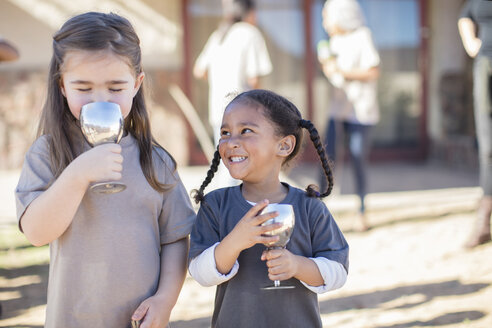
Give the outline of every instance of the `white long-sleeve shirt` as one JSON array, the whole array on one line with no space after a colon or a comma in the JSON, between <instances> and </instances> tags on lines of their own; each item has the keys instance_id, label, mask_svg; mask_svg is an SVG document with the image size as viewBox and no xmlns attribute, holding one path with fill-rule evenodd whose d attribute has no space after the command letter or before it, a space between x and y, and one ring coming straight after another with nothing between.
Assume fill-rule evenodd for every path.
<instances>
[{"instance_id":1,"label":"white long-sleeve shirt","mask_svg":"<svg viewBox=\"0 0 492 328\"><path fill-rule=\"evenodd\" d=\"M239 264L237 260L228 274L223 274L217 271L214 253L219 242L217 242L199 255L191 260L189 267L189 271L193 278L199 283L204 286L212 286L220 284L233 278L237 273L239 269ZM311 258L316 264L324 280L324 284L320 286L311 286L302 281L301 282L302 284L312 291L318 294L324 293L341 287L345 284L347 277L347 273L342 264L322 257L318 257L316 258Z\"/></svg>"}]
</instances>

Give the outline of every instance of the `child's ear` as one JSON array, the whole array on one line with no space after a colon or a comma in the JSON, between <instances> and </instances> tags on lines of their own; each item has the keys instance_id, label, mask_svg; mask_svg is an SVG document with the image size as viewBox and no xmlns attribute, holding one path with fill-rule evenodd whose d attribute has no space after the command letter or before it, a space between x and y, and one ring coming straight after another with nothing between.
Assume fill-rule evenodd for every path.
<instances>
[{"instance_id":1,"label":"child's ear","mask_svg":"<svg viewBox=\"0 0 492 328\"><path fill-rule=\"evenodd\" d=\"M146 73L142 72L136 77L135 82L133 96L134 97L138 92L143 82L145 75L145 74Z\"/></svg>"},{"instance_id":2,"label":"child's ear","mask_svg":"<svg viewBox=\"0 0 492 328\"><path fill-rule=\"evenodd\" d=\"M294 136L293 135L289 135L284 137L279 141L278 146L278 150L277 154L282 157L287 157L291 154L294 149L296 144L296 140Z\"/></svg>"},{"instance_id":3,"label":"child's ear","mask_svg":"<svg viewBox=\"0 0 492 328\"><path fill-rule=\"evenodd\" d=\"M63 96L66 98L66 94L64 86L63 81L61 78L58 83L59 85L60 90Z\"/></svg>"}]
</instances>

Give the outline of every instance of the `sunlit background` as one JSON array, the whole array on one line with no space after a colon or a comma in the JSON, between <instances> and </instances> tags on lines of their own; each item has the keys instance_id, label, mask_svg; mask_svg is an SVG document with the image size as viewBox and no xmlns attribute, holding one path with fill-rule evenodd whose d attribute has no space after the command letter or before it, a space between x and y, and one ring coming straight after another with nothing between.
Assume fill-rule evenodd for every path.
<instances>
[{"instance_id":1,"label":"sunlit background","mask_svg":"<svg viewBox=\"0 0 492 328\"><path fill-rule=\"evenodd\" d=\"M148 75L147 84L150 94L154 131L158 138L177 158L181 165L206 164L206 158L180 107L169 93L169 86L176 83L190 100L208 132L207 109L208 86L206 82L195 80L191 75L191 67L210 34L218 25L221 15L221 0L169 0L165 1L135 0L102 0L80 1L45 0L2 0L0 4L0 35L16 44L21 54L20 61L0 64L0 128L0 168L18 168L27 147L33 139L37 116L43 103L46 74L51 52L51 36L67 18L77 13L92 10L118 13L128 18L134 25L141 40L144 67ZM374 132L374 146L372 158L376 160L391 160L398 159L421 160L436 158L445 162L453 161L460 165L476 165L476 151L470 97L470 61L465 55L457 31L456 21L463 0L446 0L446 6L436 0L360 0L382 60L382 73L379 83L379 99L381 110L381 120ZM318 127L323 128L329 114L328 101L330 94L327 80L322 74L315 55L315 46L319 39L328 38L321 25L321 9L324 1L276 0L258 1L258 24L265 37L273 63L273 72L261 81L261 86L288 96ZM462 154L457 159L456 150ZM165 126L173 126L172 132Z\"/></svg>"},{"instance_id":2,"label":"sunlit background","mask_svg":"<svg viewBox=\"0 0 492 328\"><path fill-rule=\"evenodd\" d=\"M466 253L460 248L471 227L477 201L480 197L477 172L477 148L473 121L472 98L471 59L466 56L458 34L457 21L463 0L359 0L381 57L381 74L378 93L382 121L374 128L368 201L368 215L375 228L365 233L357 233L351 229L351 216L357 207L348 169L339 176L342 191L327 202L352 246L350 280L342 290L323 295L319 301L325 327L491 327L492 272L490 244ZM208 100L208 82L195 80L191 73L195 59L221 18L221 0L0 0L0 35L16 45L20 53L19 61L0 63L0 300L4 310L0 327L41 327L43 322L48 258L47 248L31 248L16 228L13 191L24 154L35 138L37 123L45 97L48 65L51 55L51 36L70 16L87 11L115 12L129 18L140 37L146 81L147 100L155 137L178 161L187 189L197 187L204 177L212 134L207 120ZM323 131L329 115L330 87L316 59L316 45L319 40L328 38L321 24L322 0L257 0L258 25L265 38L273 66L273 73L261 79L261 87L278 92L291 100ZM213 305L214 288L201 288L188 277L174 313L172 327L208 327ZM293 169L290 179L302 187L316 178L318 165L312 150L308 147L297 168ZM190 122L190 108L199 121ZM209 140L204 141L201 133L209 134Z\"/></svg>"}]
</instances>

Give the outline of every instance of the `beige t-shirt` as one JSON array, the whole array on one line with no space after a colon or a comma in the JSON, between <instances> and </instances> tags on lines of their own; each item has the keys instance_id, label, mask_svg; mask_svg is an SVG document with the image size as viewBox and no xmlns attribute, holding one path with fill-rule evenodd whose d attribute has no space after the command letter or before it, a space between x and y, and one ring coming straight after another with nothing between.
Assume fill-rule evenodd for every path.
<instances>
[{"instance_id":1,"label":"beige t-shirt","mask_svg":"<svg viewBox=\"0 0 492 328\"><path fill-rule=\"evenodd\" d=\"M120 142L124 159L121 183L126 183L127 189L117 194L98 194L87 190L71 224L62 236L50 244L50 263L46 328L129 327L131 315L142 301L155 293L158 286L160 270L160 246L182 239L189 234L195 218L195 214L186 191L167 153L161 149L154 151L154 163L159 181L169 184L175 184L173 188L161 194L148 184L139 164L139 151L135 138L126 135ZM27 153L16 192L17 214L19 220L31 202L46 190L54 177L50 167L47 137L42 135L32 146ZM90 146L84 144L85 150Z\"/></svg>"}]
</instances>

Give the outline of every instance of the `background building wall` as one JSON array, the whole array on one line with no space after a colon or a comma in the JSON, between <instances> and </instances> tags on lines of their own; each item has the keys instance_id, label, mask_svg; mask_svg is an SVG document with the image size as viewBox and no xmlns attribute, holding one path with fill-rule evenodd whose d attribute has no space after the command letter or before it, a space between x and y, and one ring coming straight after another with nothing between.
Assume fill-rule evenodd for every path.
<instances>
[{"instance_id":1,"label":"background building wall","mask_svg":"<svg viewBox=\"0 0 492 328\"><path fill-rule=\"evenodd\" d=\"M444 7L442 1L432 0L429 4L430 30L430 51L429 58L430 64L428 102L428 133L431 144L431 157L451 164L476 165L476 152L473 116L472 89L472 60L466 55L459 35L457 23L464 0L447 0Z\"/></svg>"},{"instance_id":2,"label":"background building wall","mask_svg":"<svg viewBox=\"0 0 492 328\"><path fill-rule=\"evenodd\" d=\"M446 6L442 6L442 1L436 0L430 1L430 36L431 40L430 47L430 69L429 84L429 113L428 128L429 136L433 139L440 139L443 134L443 128L441 122L443 114L439 95L440 93L440 82L443 76L448 73L465 73L465 69L466 55L459 36L457 22L463 0L446 0Z\"/></svg>"},{"instance_id":3,"label":"background building wall","mask_svg":"<svg viewBox=\"0 0 492 328\"><path fill-rule=\"evenodd\" d=\"M0 168L18 168L22 162L23 155L34 139L38 119L44 100L48 65L51 55L51 36L69 16L88 10L113 11L128 17L135 27L142 41L143 63L146 74L145 88L149 95L148 100L154 133L158 139L176 158L180 164L190 164L190 152L200 151L199 147L193 148L196 140L178 106L168 92L170 84L184 85L183 76L185 62L183 50L183 6L187 3L191 36L191 66L208 35L216 28L220 14L220 1L191 0L187 2L179 0L91 0L76 2L51 0L2 0L0 4L0 35L12 41L18 46L21 56L17 62L0 63ZM424 0L429 19L429 30L419 32L429 34L429 51L427 57L429 69L427 129L432 157L448 162L462 162L466 165L474 165L476 154L471 97L472 90L471 71L472 60L465 55L458 33L457 21L463 0L446 0L446 5L440 0ZM275 73L263 80L262 86L287 95L304 111L307 104L303 33L292 33L292 29L302 31L304 19L302 2L261 1L259 8L259 21L272 57ZM385 140L395 140L394 133L404 130L413 136L415 128L409 123L420 110L419 95L421 91L416 63L418 46L406 56L391 52L383 47L381 51L383 63L383 77L380 84L382 107L389 110L375 133L376 141L384 145ZM322 131L328 113L327 106L329 94L326 80L317 66L313 84L314 121ZM200 116L207 126L207 83L191 79L192 100ZM399 8L396 2L376 0L361 0L370 20L378 20L381 5L390 12ZM311 13L313 40L317 41L322 33L320 12L323 1L314 1ZM392 97L396 95L395 88L404 92L412 92L414 100L405 106L398 105ZM375 36L386 38L397 33L386 27L375 31ZM291 21L290 29L282 29L278 22ZM408 17L399 15L385 23L400 24L396 17ZM398 79L393 79L393 65L399 70ZM282 40L285 35L294 36L287 43ZM410 113L396 117L394 111L401 107L397 112ZM397 123L384 124L390 119ZM462 152L465 156L455 154Z\"/></svg>"},{"instance_id":4,"label":"background building wall","mask_svg":"<svg viewBox=\"0 0 492 328\"><path fill-rule=\"evenodd\" d=\"M79 13L91 10L119 13L130 20L134 26L141 41L143 65L146 75L144 87L148 95L146 99L151 119L154 134L160 144L170 151L181 166L188 164L189 159L188 142L189 136L187 124L179 108L169 94L168 89L171 84L181 84L181 72L183 65L181 19L181 1L135 0L122 1L116 0L105 0L77 2L63 2L52 0L2 0L0 4L0 35L14 43L20 52L20 58L15 62L0 63L0 169L18 168L22 163L24 154L35 138L37 125L45 98L48 67L52 52L52 35L70 17Z\"/></svg>"}]
</instances>

